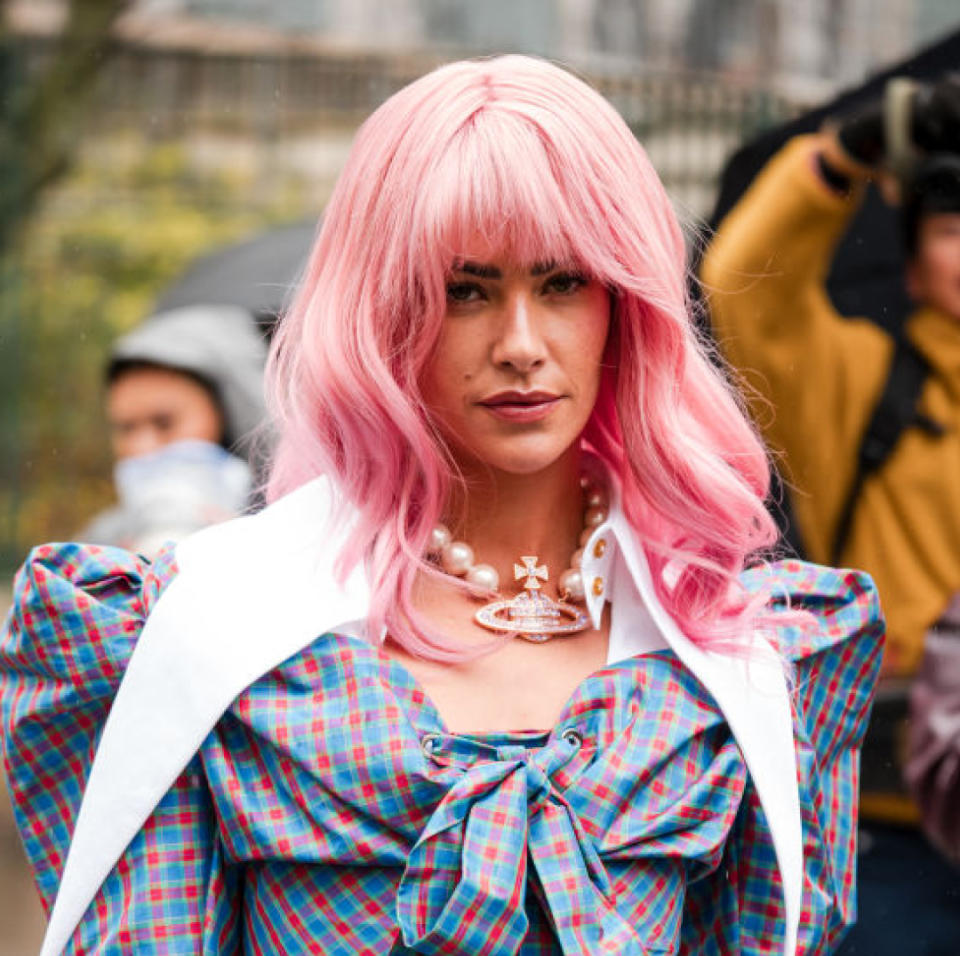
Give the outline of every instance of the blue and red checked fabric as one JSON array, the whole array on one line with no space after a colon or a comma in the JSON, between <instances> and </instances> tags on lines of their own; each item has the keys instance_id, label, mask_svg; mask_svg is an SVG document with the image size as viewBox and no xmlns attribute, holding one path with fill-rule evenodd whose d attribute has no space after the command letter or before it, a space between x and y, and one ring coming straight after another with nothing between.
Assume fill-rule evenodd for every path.
<instances>
[{"instance_id":1,"label":"blue and red checked fabric","mask_svg":"<svg viewBox=\"0 0 960 956\"><path fill-rule=\"evenodd\" d=\"M72 939L70 954L325 954L331 956L422 954L780 954L784 910L772 842L740 752L713 700L668 650L612 664L582 681L550 734L451 735L409 671L356 637L326 634L249 687L232 705L116 865ZM4 758L19 825L45 907L52 905L97 738L146 614L176 570L168 554L153 564L115 549L59 545L37 549L19 576L15 606L0 642ZM785 562L748 575L751 585L768 587L817 616L816 632L784 626L777 635L782 654L794 663L794 709L805 855L805 884L798 953L827 954L854 916L854 832L858 753L879 661L882 625L870 580L856 574Z\"/></svg>"}]
</instances>

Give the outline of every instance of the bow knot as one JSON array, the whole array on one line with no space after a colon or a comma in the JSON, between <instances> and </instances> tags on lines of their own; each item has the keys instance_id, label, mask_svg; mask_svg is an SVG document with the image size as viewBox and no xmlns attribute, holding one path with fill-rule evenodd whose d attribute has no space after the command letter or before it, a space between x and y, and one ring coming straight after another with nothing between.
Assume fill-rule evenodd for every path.
<instances>
[{"instance_id":1,"label":"bow knot","mask_svg":"<svg viewBox=\"0 0 960 956\"><path fill-rule=\"evenodd\" d=\"M546 766L528 749L521 746L508 745L497 748L498 762L505 765L511 765L517 773L522 774L528 813L534 812L550 797L553 790L551 775L558 767L553 765L557 760L548 761Z\"/></svg>"},{"instance_id":2,"label":"bow knot","mask_svg":"<svg viewBox=\"0 0 960 956\"><path fill-rule=\"evenodd\" d=\"M647 950L611 904L609 879L596 849L561 792L553 784L552 775L572 758L578 748L560 737L537 751L518 746L496 747L491 757L464 768L435 810L411 852L397 893L397 916L404 944L425 955L455 952L490 952L490 939L497 939L496 953L510 956L518 953L528 930L527 905L528 861L532 860L541 887L544 905L565 956L586 952L644 956Z\"/></svg>"}]
</instances>

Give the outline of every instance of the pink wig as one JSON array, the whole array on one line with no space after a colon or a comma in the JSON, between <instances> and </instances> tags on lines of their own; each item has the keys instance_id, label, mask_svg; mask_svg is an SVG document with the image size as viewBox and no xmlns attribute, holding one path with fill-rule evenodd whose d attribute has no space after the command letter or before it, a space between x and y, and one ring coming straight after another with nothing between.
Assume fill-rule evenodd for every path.
<instances>
[{"instance_id":1,"label":"pink wig","mask_svg":"<svg viewBox=\"0 0 960 956\"><path fill-rule=\"evenodd\" d=\"M385 627L412 653L449 661L465 654L421 625L410 594L431 528L441 515L455 475L423 403L419 383L445 315L446 285L452 265L479 232L520 262L575 261L613 290L612 335L596 408L582 438L620 480L625 513L646 548L661 601L687 635L702 645L734 643L758 609L735 581L751 555L775 542L775 528L762 503L769 489L767 456L737 399L700 346L690 317L684 240L667 196L643 150L619 115L600 95L570 73L535 58L508 56L447 65L411 84L383 104L362 126L331 200L297 295L275 339L267 385L280 436L267 494L273 500L319 474L330 476L348 510L360 514L339 567L343 574L362 559L374 584L370 623L373 634ZM668 560L677 572L663 575Z\"/></svg>"}]
</instances>

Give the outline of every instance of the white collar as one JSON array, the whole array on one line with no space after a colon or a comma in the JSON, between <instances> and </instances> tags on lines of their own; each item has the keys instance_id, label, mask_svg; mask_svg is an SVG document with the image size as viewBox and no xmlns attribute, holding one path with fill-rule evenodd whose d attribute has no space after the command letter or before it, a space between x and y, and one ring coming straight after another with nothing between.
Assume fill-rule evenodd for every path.
<instances>
[{"instance_id":1,"label":"white collar","mask_svg":"<svg viewBox=\"0 0 960 956\"><path fill-rule=\"evenodd\" d=\"M88 780L41 956L60 954L114 864L234 699L250 684L327 631L352 630L366 618L370 595L362 568L355 569L342 588L335 583L334 561L349 528L331 528L332 490L327 479L316 479L257 514L208 528L184 540L176 549L179 572L157 603L144 626L107 720ZM588 611L597 624L608 596L614 595L615 611L608 658L610 662L667 645L701 681L722 711L740 747L770 828L782 880L786 914L785 956L795 954L802 890L802 838L791 709L785 678L776 653L762 640L751 663L700 649L682 633L656 597L646 556L616 499L606 522L596 529L583 552ZM605 594L594 594L593 579L601 580ZM634 626L617 627L617 618ZM602 537L607 547L593 547ZM653 627L635 627L640 620Z\"/></svg>"}]
</instances>

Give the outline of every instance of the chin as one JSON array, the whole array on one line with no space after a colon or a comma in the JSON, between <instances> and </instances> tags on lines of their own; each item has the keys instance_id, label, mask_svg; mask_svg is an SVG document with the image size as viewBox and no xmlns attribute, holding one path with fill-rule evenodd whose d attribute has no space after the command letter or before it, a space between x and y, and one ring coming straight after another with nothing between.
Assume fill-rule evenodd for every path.
<instances>
[{"instance_id":1,"label":"chin","mask_svg":"<svg viewBox=\"0 0 960 956\"><path fill-rule=\"evenodd\" d=\"M484 467L510 475L533 475L548 469L569 453L573 447L578 445L578 436L567 442L558 441L522 443L504 442L473 448L468 451L470 458Z\"/></svg>"},{"instance_id":2,"label":"chin","mask_svg":"<svg viewBox=\"0 0 960 956\"><path fill-rule=\"evenodd\" d=\"M486 462L489 466L505 474L520 476L533 475L543 472L557 461L558 456L550 459L538 457L520 460L511 459L503 462Z\"/></svg>"}]
</instances>

